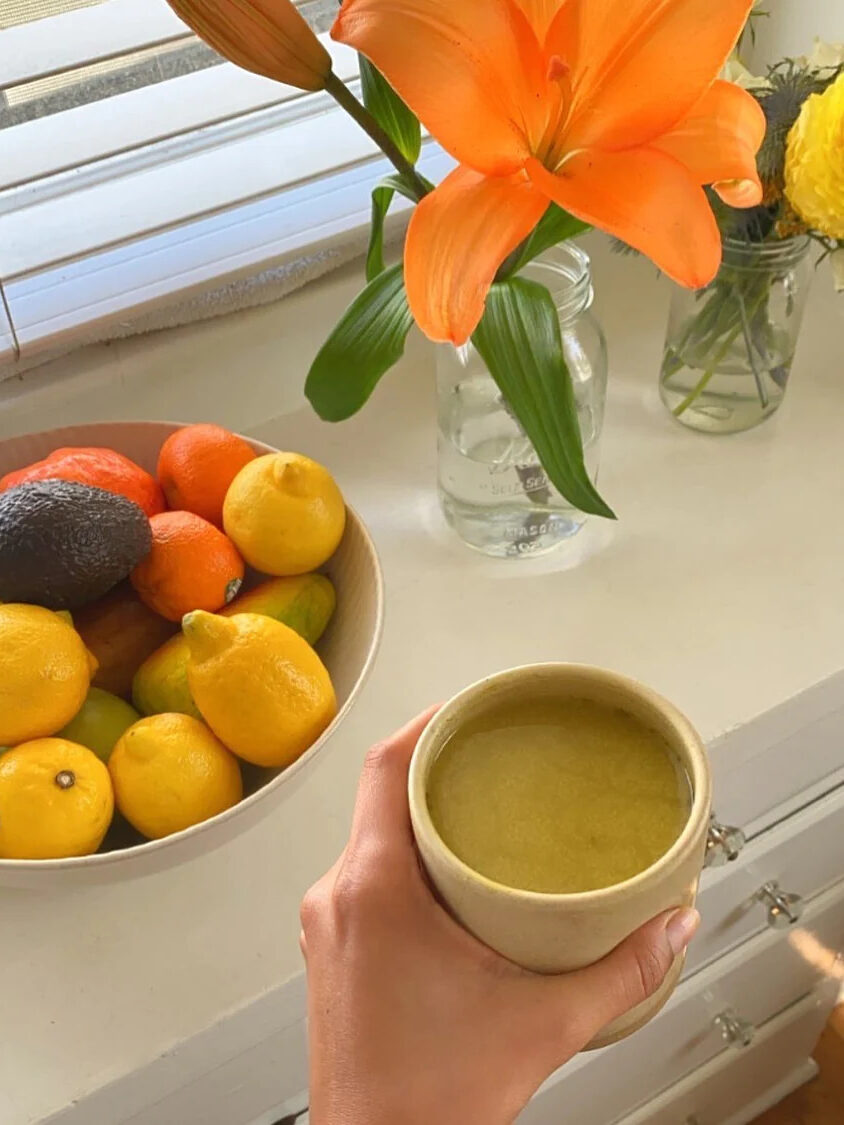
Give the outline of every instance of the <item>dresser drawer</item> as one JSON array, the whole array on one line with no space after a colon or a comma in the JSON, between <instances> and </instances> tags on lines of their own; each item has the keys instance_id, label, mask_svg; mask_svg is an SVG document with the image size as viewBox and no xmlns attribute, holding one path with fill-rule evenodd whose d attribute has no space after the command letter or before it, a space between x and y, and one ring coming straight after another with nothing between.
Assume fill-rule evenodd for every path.
<instances>
[{"instance_id":1,"label":"dresser drawer","mask_svg":"<svg viewBox=\"0 0 844 1125\"><path fill-rule=\"evenodd\" d=\"M808 899L844 876L844 790L843 786L754 839L746 845L735 862L719 868L709 868L703 872L698 904L702 917L701 928L689 951L686 973L693 972L752 935L766 929L769 923L769 904L757 897L764 886L775 881L782 891Z\"/></svg>"},{"instance_id":2,"label":"dresser drawer","mask_svg":"<svg viewBox=\"0 0 844 1125\"><path fill-rule=\"evenodd\" d=\"M835 955L844 941L844 881L809 903L799 926L788 935L768 930L682 983L665 1009L652 1023L622 1043L577 1057L548 1082L519 1118L520 1125L558 1125L561 1120L577 1121L577 1125L608 1125L728 1049L718 1018L729 1014L752 1034L772 1017L812 991L834 967Z\"/></svg>"},{"instance_id":3,"label":"dresser drawer","mask_svg":"<svg viewBox=\"0 0 844 1125\"><path fill-rule=\"evenodd\" d=\"M724 1053L632 1114L623 1118L617 1125L746 1125L793 1090L816 1075L817 1067L810 1057L828 1017L830 1005L824 990L811 994L770 1021L763 1027L753 1045L740 1053Z\"/></svg>"},{"instance_id":4,"label":"dresser drawer","mask_svg":"<svg viewBox=\"0 0 844 1125\"><path fill-rule=\"evenodd\" d=\"M708 745L714 776L715 810L724 822L750 827L751 831L770 826L778 816L779 807L806 793L808 801L840 782L844 761L844 675L838 674L719 738Z\"/></svg>"}]
</instances>

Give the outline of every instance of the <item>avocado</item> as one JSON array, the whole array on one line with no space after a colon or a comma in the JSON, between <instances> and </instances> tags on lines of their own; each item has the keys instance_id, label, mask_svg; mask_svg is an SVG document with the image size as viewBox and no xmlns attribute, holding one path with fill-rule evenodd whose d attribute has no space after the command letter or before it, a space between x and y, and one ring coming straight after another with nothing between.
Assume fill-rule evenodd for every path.
<instances>
[{"instance_id":1,"label":"avocado","mask_svg":"<svg viewBox=\"0 0 844 1125\"><path fill-rule=\"evenodd\" d=\"M56 480L23 483L0 494L0 601L33 603L52 609L73 609L95 600L121 581L151 551L152 537L148 519L140 507L124 497L85 484Z\"/></svg>"}]
</instances>

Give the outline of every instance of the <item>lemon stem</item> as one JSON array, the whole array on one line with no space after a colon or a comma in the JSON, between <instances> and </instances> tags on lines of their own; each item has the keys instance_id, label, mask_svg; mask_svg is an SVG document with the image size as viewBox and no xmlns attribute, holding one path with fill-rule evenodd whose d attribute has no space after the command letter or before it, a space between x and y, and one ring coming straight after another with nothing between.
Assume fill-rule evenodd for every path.
<instances>
[{"instance_id":1,"label":"lemon stem","mask_svg":"<svg viewBox=\"0 0 844 1125\"><path fill-rule=\"evenodd\" d=\"M55 781L59 788L66 790L71 788L75 783L75 774L69 770L62 770L55 776Z\"/></svg>"}]
</instances>

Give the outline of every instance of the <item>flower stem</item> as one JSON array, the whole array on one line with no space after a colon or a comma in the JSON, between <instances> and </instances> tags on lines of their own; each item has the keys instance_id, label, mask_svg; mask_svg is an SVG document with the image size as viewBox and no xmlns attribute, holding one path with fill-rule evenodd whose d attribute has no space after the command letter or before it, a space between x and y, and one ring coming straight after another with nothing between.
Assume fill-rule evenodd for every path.
<instances>
[{"instance_id":1,"label":"flower stem","mask_svg":"<svg viewBox=\"0 0 844 1125\"><path fill-rule=\"evenodd\" d=\"M722 340L722 345L711 359L709 368L690 392L672 411L673 415L678 418L698 399L716 373L718 366L726 357L732 346L743 330L745 323L755 315L764 302L767 296L767 288L763 288L752 305L749 317L743 300L738 292L730 294L730 299L739 301L740 313L738 321ZM749 353L748 358L752 368L753 364L752 357Z\"/></svg>"},{"instance_id":2,"label":"flower stem","mask_svg":"<svg viewBox=\"0 0 844 1125\"><path fill-rule=\"evenodd\" d=\"M332 70L325 81L325 89L374 141L403 178L419 202L429 191L429 187L370 112L351 92L345 84Z\"/></svg>"},{"instance_id":3,"label":"flower stem","mask_svg":"<svg viewBox=\"0 0 844 1125\"><path fill-rule=\"evenodd\" d=\"M682 401L672 412L678 418L694 403L705 389L717 370L718 365L723 361L741 330L739 327L729 335L711 361L711 365L701 378L696 385Z\"/></svg>"},{"instance_id":4,"label":"flower stem","mask_svg":"<svg viewBox=\"0 0 844 1125\"><path fill-rule=\"evenodd\" d=\"M762 409L766 411L769 405L769 400L759 368L754 355L754 347L749 320L741 292L737 288L736 298L741 316L742 326L742 331L748 358L748 362L753 374Z\"/></svg>"}]
</instances>

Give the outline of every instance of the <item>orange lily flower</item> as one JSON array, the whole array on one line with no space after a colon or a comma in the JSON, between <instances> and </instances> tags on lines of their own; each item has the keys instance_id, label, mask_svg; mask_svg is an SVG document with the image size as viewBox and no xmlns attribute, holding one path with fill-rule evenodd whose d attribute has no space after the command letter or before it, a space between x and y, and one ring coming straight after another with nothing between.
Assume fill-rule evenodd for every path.
<instances>
[{"instance_id":1,"label":"orange lily flower","mask_svg":"<svg viewBox=\"0 0 844 1125\"><path fill-rule=\"evenodd\" d=\"M171 8L197 35L226 58L242 68L304 90L313 91L323 89L331 69L330 56L291 0L167 0Z\"/></svg>"},{"instance_id":2,"label":"orange lily flower","mask_svg":"<svg viewBox=\"0 0 844 1125\"><path fill-rule=\"evenodd\" d=\"M685 286L699 288L713 280L721 260L720 235L702 186L712 183L726 201L742 207L762 202L755 157L765 134L764 114L750 93L716 78L741 32L754 0L553 0L344 0L331 34L367 55L460 166L416 207L406 236L405 275L409 304L417 322L429 338L461 344L468 339L482 316L486 294L502 261L529 234L552 200L580 219L613 234L648 255L668 275Z\"/></svg>"}]
</instances>

